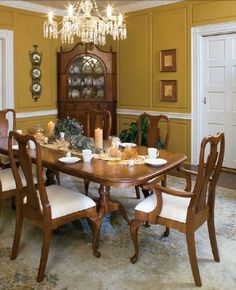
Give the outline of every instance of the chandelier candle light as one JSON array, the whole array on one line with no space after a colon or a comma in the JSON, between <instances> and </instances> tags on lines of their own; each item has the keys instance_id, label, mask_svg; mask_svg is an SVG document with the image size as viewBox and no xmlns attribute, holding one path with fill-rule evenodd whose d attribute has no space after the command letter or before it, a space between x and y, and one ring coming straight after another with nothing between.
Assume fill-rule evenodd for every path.
<instances>
[{"instance_id":1,"label":"chandelier candle light","mask_svg":"<svg viewBox=\"0 0 236 290\"><path fill-rule=\"evenodd\" d=\"M123 21L123 16L121 13L117 16L112 16L112 7L108 4L107 11L107 15L105 16L101 15L98 9L97 4L95 0L78 0L75 5L69 5L67 15L63 17L61 24L62 26L60 30L58 30L58 23L53 20L53 13L49 11L48 20L44 22L44 37L48 38L52 38L56 39L58 36L58 34L61 34L62 43L66 43L71 44L74 42L74 37L76 36L80 37L81 41L85 43L93 43L96 45L106 45L106 36L110 34L113 38L113 40L123 40L127 38L127 32L126 25Z\"/></svg>"}]
</instances>

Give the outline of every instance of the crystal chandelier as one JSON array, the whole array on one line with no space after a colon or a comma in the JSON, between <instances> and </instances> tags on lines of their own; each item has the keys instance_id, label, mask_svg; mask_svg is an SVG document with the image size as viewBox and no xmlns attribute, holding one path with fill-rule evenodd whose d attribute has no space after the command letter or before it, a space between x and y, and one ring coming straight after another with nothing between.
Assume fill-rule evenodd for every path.
<instances>
[{"instance_id":1,"label":"crystal chandelier","mask_svg":"<svg viewBox=\"0 0 236 290\"><path fill-rule=\"evenodd\" d=\"M67 15L63 17L61 23L54 22L52 12L49 12L48 19L44 23L44 37L48 38L52 38L56 39L58 36L58 34L61 34L62 43L67 43L72 44L74 41L74 37L76 36L80 37L81 41L87 43L92 43L100 45L106 45L106 36L110 34L113 38L113 40L122 40L127 38L127 32L126 25L123 21L123 17L121 13L117 16L112 16L112 7L108 4L107 11L107 15L105 16L101 15L98 9L97 4L95 0L78 0L75 5L69 5ZM58 29L59 25L63 25L59 31Z\"/></svg>"}]
</instances>

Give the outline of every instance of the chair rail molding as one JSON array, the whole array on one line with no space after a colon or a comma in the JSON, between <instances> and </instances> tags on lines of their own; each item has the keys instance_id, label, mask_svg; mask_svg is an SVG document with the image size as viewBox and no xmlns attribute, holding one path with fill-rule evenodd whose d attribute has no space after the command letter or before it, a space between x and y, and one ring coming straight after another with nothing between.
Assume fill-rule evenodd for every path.
<instances>
[{"instance_id":1,"label":"chair rail molding","mask_svg":"<svg viewBox=\"0 0 236 290\"><path fill-rule=\"evenodd\" d=\"M156 111L138 110L121 109L117 109L117 114L120 115L131 115L138 116L143 113L146 112L147 114L154 115L161 115L159 114L165 115L171 119L178 119L191 120L192 118L192 114L187 114L171 112L164 112Z\"/></svg>"},{"instance_id":2,"label":"chair rail molding","mask_svg":"<svg viewBox=\"0 0 236 290\"><path fill-rule=\"evenodd\" d=\"M192 90L191 94L192 98L192 112L191 147L191 162L193 165L197 165L201 142L203 138L203 128L204 124L202 123L204 95L203 97L203 76L202 72L203 68L202 61L203 63L203 45L204 37L207 36L220 35L232 33L236 33L236 22L226 22L224 23L220 23L194 27L191 30L191 86Z\"/></svg>"},{"instance_id":3,"label":"chair rail molding","mask_svg":"<svg viewBox=\"0 0 236 290\"><path fill-rule=\"evenodd\" d=\"M8 108L13 108L14 110L14 61L13 38L13 31L9 30L4 30L0 29L0 61L1 59L0 66L1 66L0 71L0 79L1 77L0 86L0 103L1 109Z\"/></svg>"},{"instance_id":4,"label":"chair rail molding","mask_svg":"<svg viewBox=\"0 0 236 290\"><path fill-rule=\"evenodd\" d=\"M24 118L37 117L42 116L57 115L58 113L57 109L53 109L55 110L40 111L30 112L24 112L18 113L16 114L16 118Z\"/></svg>"}]
</instances>

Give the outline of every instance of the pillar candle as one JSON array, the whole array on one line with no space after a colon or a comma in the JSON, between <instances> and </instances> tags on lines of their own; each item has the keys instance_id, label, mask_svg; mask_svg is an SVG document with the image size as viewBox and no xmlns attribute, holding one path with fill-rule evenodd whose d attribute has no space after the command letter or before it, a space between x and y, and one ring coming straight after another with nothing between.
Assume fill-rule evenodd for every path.
<instances>
[{"instance_id":1,"label":"pillar candle","mask_svg":"<svg viewBox=\"0 0 236 290\"><path fill-rule=\"evenodd\" d=\"M47 125L48 129L48 134L50 137L54 129L55 125L56 124L52 121L50 121L50 123L49 121Z\"/></svg>"},{"instance_id":2,"label":"pillar candle","mask_svg":"<svg viewBox=\"0 0 236 290\"><path fill-rule=\"evenodd\" d=\"M95 130L95 146L99 149L103 149L103 130L99 128L98 128L96 129Z\"/></svg>"}]
</instances>

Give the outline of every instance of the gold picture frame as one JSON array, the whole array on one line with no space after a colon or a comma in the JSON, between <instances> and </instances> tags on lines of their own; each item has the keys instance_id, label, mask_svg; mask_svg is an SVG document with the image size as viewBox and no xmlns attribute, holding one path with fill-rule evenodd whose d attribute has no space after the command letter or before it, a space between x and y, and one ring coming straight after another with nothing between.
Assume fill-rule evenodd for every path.
<instances>
[{"instance_id":1,"label":"gold picture frame","mask_svg":"<svg viewBox=\"0 0 236 290\"><path fill-rule=\"evenodd\" d=\"M171 49L167 50L161 50L160 53L160 72L175 72L177 71L176 58L176 49Z\"/></svg>"},{"instance_id":2,"label":"gold picture frame","mask_svg":"<svg viewBox=\"0 0 236 290\"><path fill-rule=\"evenodd\" d=\"M160 83L160 101L163 102L177 102L177 81L175 80L161 80Z\"/></svg>"}]
</instances>

